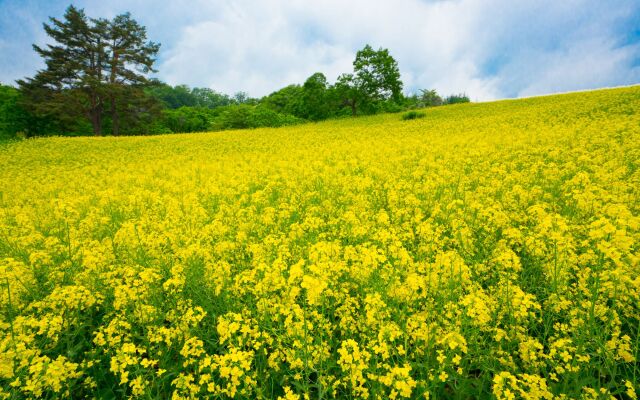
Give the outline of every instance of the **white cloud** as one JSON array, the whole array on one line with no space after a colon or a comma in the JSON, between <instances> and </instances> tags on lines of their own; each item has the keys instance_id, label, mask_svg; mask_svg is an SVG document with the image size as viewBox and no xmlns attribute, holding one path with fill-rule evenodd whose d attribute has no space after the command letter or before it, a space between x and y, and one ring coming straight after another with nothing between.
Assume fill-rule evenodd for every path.
<instances>
[{"instance_id":1,"label":"white cloud","mask_svg":"<svg viewBox=\"0 0 640 400\"><path fill-rule=\"evenodd\" d=\"M329 0L318 2L273 0L261 1L236 0L197 4L200 22L184 28L160 65L162 76L170 82L209 86L225 92L244 90L253 95L263 95L291 83L300 83L313 72L323 71L331 81L340 73L349 71L355 52L366 43L388 48L398 61L407 89L434 88L443 93L465 92L479 100L550 92L630 82L639 77L629 67L635 47L617 49L615 23L635 10L631 1L619 1L606 7L587 0L512 2L508 0L462 0L436 1L404 0L381 2ZM589 67L579 64L585 59L589 59Z\"/></svg>"},{"instance_id":2,"label":"white cloud","mask_svg":"<svg viewBox=\"0 0 640 400\"><path fill-rule=\"evenodd\" d=\"M636 45L621 47L617 47L613 44L605 41L595 40L584 41L576 44L571 49L543 54L531 54L531 57L547 67L543 69L536 70L526 66L517 64L509 66L508 71L516 69L529 71L528 77L529 83L518 92L518 97L548 93L579 90L595 87L606 87L634 83L640 83L640 67L632 67L633 57L640 54L640 46Z\"/></svg>"},{"instance_id":3,"label":"white cloud","mask_svg":"<svg viewBox=\"0 0 640 400\"><path fill-rule=\"evenodd\" d=\"M171 83L186 83L194 85L205 85L224 92L246 91L254 95L261 95L291 83L299 83L316 71L321 71L331 76L350 68L353 54L350 48L325 41L301 37L304 27L290 22L297 16L292 11L265 3L253 6L247 2L229 2L211 10L212 18L187 27L181 33L178 40L167 53L160 67L163 77Z\"/></svg>"},{"instance_id":4,"label":"white cloud","mask_svg":"<svg viewBox=\"0 0 640 400\"><path fill-rule=\"evenodd\" d=\"M443 94L465 92L476 100L482 100L635 83L640 82L637 58L640 52L637 36L632 43L623 43L624 27L640 16L640 4L635 0L613 0L606 2L594 0L397 0L393 1L339 0L308 1L304 0L175 0L169 3L146 0L117 0L99 3L86 0L80 2L90 16L109 16L128 10L148 28L151 39L162 42L158 77L171 83L210 87L223 92L245 91L258 97L291 83L301 83L314 72L323 72L331 82L341 73L350 71L355 52L366 44L388 48L399 63L406 90L434 88Z\"/></svg>"}]
</instances>

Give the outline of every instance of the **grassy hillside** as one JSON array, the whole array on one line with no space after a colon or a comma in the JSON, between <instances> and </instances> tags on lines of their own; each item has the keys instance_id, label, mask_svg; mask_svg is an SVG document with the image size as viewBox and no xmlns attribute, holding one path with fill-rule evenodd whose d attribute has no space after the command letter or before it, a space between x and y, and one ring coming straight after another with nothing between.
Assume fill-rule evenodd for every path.
<instances>
[{"instance_id":1,"label":"grassy hillside","mask_svg":"<svg viewBox=\"0 0 640 400\"><path fill-rule=\"evenodd\" d=\"M487 398L566 398L633 397L639 381L640 275L640 86L572 94L428 109L424 119L402 121L399 115L384 115L275 129L150 137L35 139L0 147L0 396L190 398L299 398L306 393L312 398Z\"/></svg>"}]
</instances>

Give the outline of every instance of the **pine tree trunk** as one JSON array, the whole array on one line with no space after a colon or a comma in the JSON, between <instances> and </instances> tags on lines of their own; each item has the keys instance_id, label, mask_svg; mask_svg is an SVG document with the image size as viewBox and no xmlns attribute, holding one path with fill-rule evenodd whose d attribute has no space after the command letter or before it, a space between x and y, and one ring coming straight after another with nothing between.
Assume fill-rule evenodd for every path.
<instances>
[{"instance_id":1,"label":"pine tree trunk","mask_svg":"<svg viewBox=\"0 0 640 400\"><path fill-rule=\"evenodd\" d=\"M111 96L111 102L112 124L112 132L113 136L119 136L119 114L117 109L115 97Z\"/></svg>"},{"instance_id":2,"label":"pine tree trunk","mask_svg":"<svg viewBox=\"0 0 640 400\"><path fill-rule=\"evenodd\" d=\"M113 136L119 136L119 114L116 105L116 97L117 89L116 80L118 72L118 68L119 54L116 48L116 41L112 45L114 49L111 64L111 72L109 80L111 92L110 99L111 112L112 120L112 132Z\"/></svg>"},{"instance_id":3,"label":"pine tree trunk","mask_svg":"<svg viewBox=\"0 0 640 400\"><path fill-rule=\"evenodd\" d=\"M102 136L102 130L101 111L98 109L93 109L90 113L90 117L93 130L94 136Z\"/></svg>"}]
</instances>

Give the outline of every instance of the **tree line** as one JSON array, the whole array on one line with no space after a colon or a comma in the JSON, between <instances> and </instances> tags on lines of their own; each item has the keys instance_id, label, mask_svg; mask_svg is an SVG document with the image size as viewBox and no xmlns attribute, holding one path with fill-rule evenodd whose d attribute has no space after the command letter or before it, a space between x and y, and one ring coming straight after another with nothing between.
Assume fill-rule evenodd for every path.
<instances>
[{"instance_id":1,"label":"tree line","mask_svg":"<svg viewBox=\"0 0 640 400\"><path fill-rule=\"evenodd\" d=\"M148 40L146 29L126 13L110 19L88 17L83 10L69 5L62 19L52 18L42 26L53 43L42 47L34 45L34 49L43 59L45 66L32 77L17 81L17 87L0 85L0 137L54 135L119 135L172 133L282 126L334 118L400 111L470 101L466 94L454 95L443 98L433 90L425 90L405 96L397 62L386 49L375 49L368 45L356 53L352 72L340 75L332 85L323 73L316 72L301 84L292 84L261 98L252 98L242 91L231 96L206 88L190 88L185 85L172 86L151 77L161 44Z\"/></svg>"}]
</instances>

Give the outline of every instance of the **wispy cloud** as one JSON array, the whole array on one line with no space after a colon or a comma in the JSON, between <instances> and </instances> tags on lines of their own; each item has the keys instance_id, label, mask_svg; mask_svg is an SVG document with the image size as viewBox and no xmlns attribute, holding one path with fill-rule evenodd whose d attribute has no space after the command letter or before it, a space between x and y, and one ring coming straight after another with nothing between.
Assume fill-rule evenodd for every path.
<instances>
[{"instance_id":1,"label":"wispy cloud","mask_svg":"<svg viewBox=\"0 0 640 400\"><path fill-rule=\"evenodd\" d=\"M148 28L152 39L162 42L158 77L174 84L183 83L195 86L207 86L223 92L246 91L255 96L263 95L291 83L299 83L316 71L324 72L330 80L350 70L355 51L367 43L388 48L398 61L406 89L434 88L443 94L465 92L477 100L521 96L636 83L640 83L640 34L637 30L637 22L640 18L640 3L634 0L614 0L607 2L592 0L569 0L565 1L537 0L515 2L508 0L402 0L383 2L325 0L320 2L297 0L239 0L195 1L177 0L161 4L152 0L97 2L87 0L77 2L91 15L109 16L128 10ZM0 80L8 81L33 73L39 60L31 54L30 42L43 40L39 23L34 25L33 18L44 20L51 11L61 15L66 3L52 2L43 10L35 0L23 2L0 2L0 21L6 27L0 29L0 49L2 57L22 61L10 63L0 60ZM14 21L25 21L25 13L34 16L27 22L18 24Z\"/></svg>"}]
</instances>

